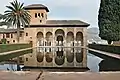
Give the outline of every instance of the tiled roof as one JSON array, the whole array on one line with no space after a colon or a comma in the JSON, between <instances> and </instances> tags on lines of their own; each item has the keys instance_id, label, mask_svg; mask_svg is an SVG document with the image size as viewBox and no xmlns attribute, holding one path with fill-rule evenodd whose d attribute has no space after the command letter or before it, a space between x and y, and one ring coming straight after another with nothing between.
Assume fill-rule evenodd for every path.
<instances>
[{"instance_id":1,"label":"tiled roof","mask_svg":"<svg viewBox=\"0 0 120 80\"><path fill-rule=\"evenodd\" d=\"M84 25L89 26L89 24L79 20L47 20L46 24L49 25Z\"/></svg>"},{"instance_id":2,"label":"tiled roof","mask_svg":"<svg viewBox=\"0 0 120 80\"><path fill-rule=\"evenodd\" d=\"M41 24L37 25L38 24L34 25L30 25L30 27L88 27L90 24L84 22L79 20L47 20L45 24ZM27 24L25 27L29 27Z\"/></svg>"},{"instance_id":3,"label":"tiled roof","mask_svg":"<svg viewBox=\"0 0 120 80\"><path fill-rule=\"evenodd\" d=\"M17 29L8 29L0 28L0 33L13 33L17 32ZM21 31L22 31L22 30L21 29Z\"/></svg>"},{"instance_id":4,"label":"tiled roof","mask_svg":"<svg viewBox=\"0 0 120 80\"><path fill-rule=\"evenodd\" d=\"M42 4L33 4L23 7L27 10L30 9L46 9L47 12L49 12L48 8Z\"/></svg>"}]
</instances>

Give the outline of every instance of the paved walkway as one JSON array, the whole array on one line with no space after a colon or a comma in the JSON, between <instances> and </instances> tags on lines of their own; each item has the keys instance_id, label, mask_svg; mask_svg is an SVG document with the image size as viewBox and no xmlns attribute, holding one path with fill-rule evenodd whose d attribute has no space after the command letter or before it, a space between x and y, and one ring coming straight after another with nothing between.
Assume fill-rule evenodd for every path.
<instances>
[{"instance_id":1,"label":"paved walkway","mask_svg":"<svg viewBox=\"0 0 120 80\"><path fill-rule=\"evenodd\" d=\"M0 80L120 80L120 72L102 72L98 73L86 72L42 72L44 73L38 72L22 72L24 71L20 72L22 71L18 72L10 72L0 71Z\"/></svg>"},{"instance_id":2,"label":"paved walkway","mask_svg":"<svg viewBox=\"0 0 120 80\"><path fill-rule=\"evenodd\" d=\"M26 48L24 49L15 50L11 51L5 52L0 53L0 55L5 55L14 53L22 51L24 51L29 50L34 48Z\"/></svg>"},{"instance_id":3,"label":"paved walkway","mask_svg":"<svg viewBox=\"0 0 120 80\"><path fill-rule=\"evenodd\" d=\"M120 59L120 55L116 54L103 51L93 49L89 48L86 48L89 50L100 53L101 54L102 54L112 57L119 59Z\"/></svg>"}]
</instances>

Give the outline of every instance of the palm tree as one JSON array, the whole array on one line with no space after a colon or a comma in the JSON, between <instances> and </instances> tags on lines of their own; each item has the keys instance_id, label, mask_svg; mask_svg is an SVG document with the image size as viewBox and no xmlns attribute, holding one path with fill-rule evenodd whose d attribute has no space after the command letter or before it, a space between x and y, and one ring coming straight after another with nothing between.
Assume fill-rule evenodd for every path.
<instances>
[{"instance_id":1,"label":"palm tree","mask_svg":"<svg viewBox=\"0 0 120 80\"><path fill-rule=\"evenodd\" d=\"M11 24L11 26L12 24L14 28L14 25L17 29L17 40L19 43L20 32L21 24L24 28L25 25L29 25L31 17L28 11L24 9L24 5L23 7L24 3L21 3L16 0L12 1L14 2L10 2L11 5L9 6L5 6L9 9L4 12L5 13L4 16L4 21Z\"/></svg>"},{"instance_id":2,"label":"palm tree","mask_svg":"<svg viewBox=\"0 0 120 80\"><path fill-rule=\"evenodd\" d=\"M8 27L9 24L7 22L3 21L3 16L5 15L0 14L0 18L1 22L0 20L0 26L7 25Z\"/></svg>"}]
</instances>

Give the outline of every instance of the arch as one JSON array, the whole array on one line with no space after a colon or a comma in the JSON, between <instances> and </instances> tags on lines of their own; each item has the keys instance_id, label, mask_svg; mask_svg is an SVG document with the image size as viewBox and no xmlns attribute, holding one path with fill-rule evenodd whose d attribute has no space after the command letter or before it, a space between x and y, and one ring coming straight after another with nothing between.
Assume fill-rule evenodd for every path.
<instances>
[{"instance_id":1,"label":"arch","mask_svg":"<svg viewBox=\"0 0 120 80\"><path fill-rule=\"evenodd\" d=\"M42 32L38 32L37 35L38 40L39 39L43 38L43 33Z\"/></svg>"},{"instance_id":2,"label":"arch","mask_svg":"<svg viewBox=\"0 0 120 80\"><path fill-rule=\"evenodd\" d=\"M43 63L44 55L44 54L40 52L38 52L36 56L37 60L37 62L41 63L42 61Z\"/></svg>"},{"instance_id":3,"label":"arch","mask_svg":"<svg viewBox=\"0 0 120 80\"><path fill-rule=\"evenodd\" d=\"M71 51L66 51L67 55L66 53L67 62L72 63L74 60L74 53L69 52Z\"/></svg>"},{"instance_id":4,"label":"arch","mask_svg":"<svg viewBox=\"0 0 120 80\"><path fill-rule=\"evenodd\" d=\"M53 58L53 57L52 53L48 52L45 54L46 61L49 63L52 62Z\"/></svg>"},{"instance_id":5,"label":"arch","mask_svg":"<svg viewBox=\"0 0 120 80\"><path fill-rule=\"evenodd\" d=\"M43 39L44 37L42 32L38 32L37 35L37 41L38 39L37 45L39 46L43 46L44 44L44 40Z\"/></svg>"},{"instance_id":6,"label":"arch","mask_svg":"<svg viewBox=\"0 0 120 80\"><path fill-rule=\"evenodd\" d=\"M67 33L67 42L75 41L74 40L74 33L70 31L70 32Z\"/></svg>"},{"instance_id":7,"label":"arch","mask_svg":"<svg viewBox=\"0 0 120 80\"><path fill-rule=\"evenodd\" d=\"M52 32L47 32L46 35L46 39L47 41L51 41L53 37L53 36Z\"/></svg>"},{"instance_id":8,"label":"arch","mask_svg":"<svg viewBox=\"0 0 120 80\"><path fill-rule=\"evenodd\" d=\"M75 45L79 46L82 46L83 44L83 33L78 31L76 34L76 38L77 44ZM76 61L79 63L83 61L83 54L82 49L78 48L76 48L76 52L77 50L76 55Z\"/></svg>"},{"instance_id":9,"label":"arch","mask_svg":"<svg viewBox=\"0 0 120 80\"><path fill-rule=\"evenodd\" d=\"M83 33L81 32L77 32L76 35L76 42L77 42L76 46L82 46L83 44Z\"/></svg>"},{"instance_id":10,"label":"arch","mask_svg":"<svg viewBox=\"0 0 120 80\"><path fill-rule=\"evenodd\" d=\"M65 56L60 57L56 56L58 57L55 57L55 63L58 65L63 65L65 60Z\"/></svg>"},{"instance_id":11,"label":"arch","mask_svg":"<svg viewBox=\"0 0 120 80\"><path fill-rule=\"evenodd\" d=\"M53 36L52 32L47 32L46 35L46 40L45 45L50 46L51 46L53 38Z\"/></svg>"},{"instance_id":12,"label":"arch","mask_svg":"<svg viewBox=\"0 0 120 80\"><path fill-rule=\"evenodd\" d=\"M60 29L57 29L55 32L56 37L57 36L60 35L64 36L65 34L64 30Z\"/></svg>"},{"instance_id":13,"label":"arch","mask_svg":"<svg viewBox=\"0 0 120 80\"><path fill-rule=\"evenodd\" d=\"M61 45L62 47L63 44L65 32L61 29L57 29L55 32L55 35L57 43L58 44L55 44L60 46Z\"/></svg>"},{"instance_id":14,"label":"arch","mask_svg":"<svg viewBox=\"0 0 120 80\"><path fill-rule=\"evenodd\" d=\"M59 35L58 37L57 35L57 41L63 41L63 36Z\"/></svg>"},{"instance_id":15,"label":"arch","mask_svg":"<svg viewBox=\"0 0 120 80\"><path fill-rule=\"evenodd\" d=\"M77 32L76 35L76 41L82 41L83 39L83 33L81 32Z\"/></svg>"},{"instance_id":16,"label":"arch","mask_svg":"<svg viewBox=\"0 0 120 80\"><path fill-rule=\"evenodd\" d=\"M63 55L64 51L56 51L58 57L62 57L64 54Z\"/></svg>"},{"instance_id":17,"label":"arch","mask_svg":"<svg viewBox=\"0 0 120 80\"><path fill-rule=\"evenodd\" d=\"M79 64L80 63L83 61L83 53L82 52L80 53L76 53L76 60Z\"/></svg>"}]
</instances>

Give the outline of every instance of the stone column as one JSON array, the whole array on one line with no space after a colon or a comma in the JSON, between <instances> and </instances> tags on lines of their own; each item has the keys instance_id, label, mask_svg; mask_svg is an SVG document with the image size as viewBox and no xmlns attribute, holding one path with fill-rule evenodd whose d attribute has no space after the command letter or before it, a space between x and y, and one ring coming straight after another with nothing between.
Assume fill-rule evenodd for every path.
<instances>
[{"instance_id":1,"label":"stone column","mask_svg":"<svg viewBox=\"0 0 120 80\"><path fill-rule=\"evenodd\" d=\"M64 41L63 46L66 47L67 45L67 40L66 42L67 36L67 28L65 28L64 31L65 33L64 37ZM66 50L67 49L63 48L64 56L65 56L65 60L64 63L65 61L64 66L67 66L67 61L66 54L67 56Z\"/></svg>"},{"instance_id":2,"label":"stone column","mask_svg":"<svg viewBox=\"0 0 120 80\"><path fill-rule=\"evenodd\" d=\"M76 48L74 48L74 68L76 65ZM76 28L74 28L74 46L76 46Z\"/></svg>"},{"instance_id":3,"label":"stone column","mask_svg":"<svg viewBox=\"0 0 120 80\"><path fill-rule=\"evenodd\" d=\"M46 47L45 46L46 36L46 28L44 28L43 35L43 41L44 45L42 46ZM43 63L44 67L46 67L45 63L46 65L45 54L45 48L44 49L43 53L44 55Z\"/></svg>"},{"instance_id":4,"label":"stone column","mask_svg":"<svg viewBox=\"0 0 120 80\"><path fill-rule=\"evenodd\" d=\"M54 50L52 51L53 57L53 62L52 60L53 64L53 68L55 65L55 48L51 48ZM55 39L56 41L55 36L55 29L53 27L53 42L52 46L55 47Z\"/></svg>"},{"instance_id":5,"label":"stone column","mask_svg":"<svg viewBox=\"0 0 120 80\"><path fill-rule=\"evenodd\" d=\"M83 67L87 67L87 48L86 50L87 44L87 28L84 28L83 31L83 47L85 48L82 49L83 51L82 50L83 54Z\"/></svg>"}]
</instances>

